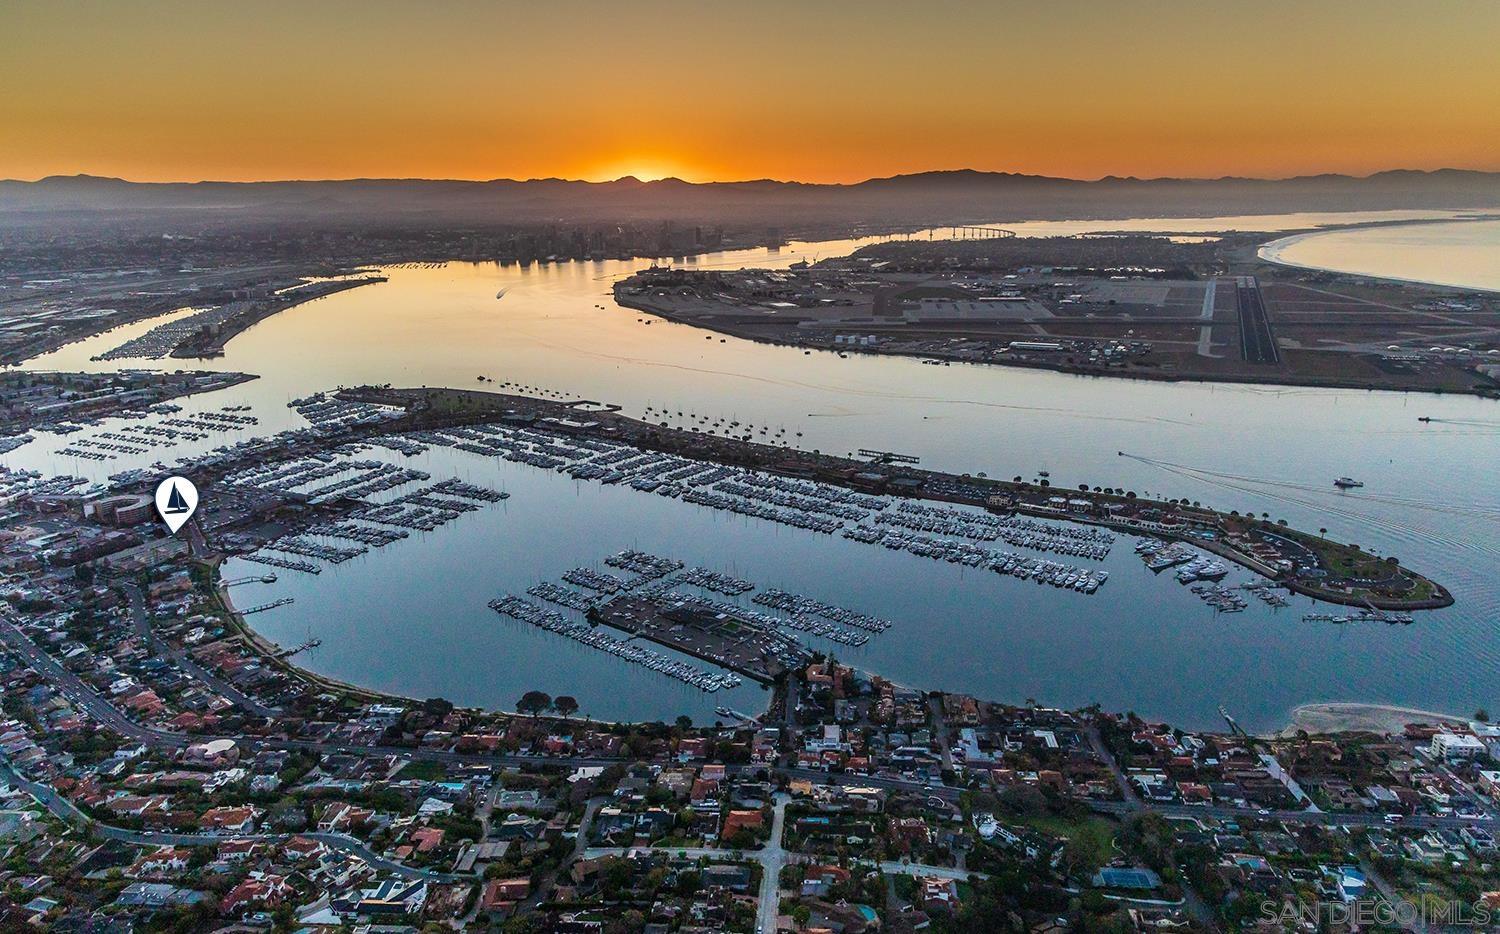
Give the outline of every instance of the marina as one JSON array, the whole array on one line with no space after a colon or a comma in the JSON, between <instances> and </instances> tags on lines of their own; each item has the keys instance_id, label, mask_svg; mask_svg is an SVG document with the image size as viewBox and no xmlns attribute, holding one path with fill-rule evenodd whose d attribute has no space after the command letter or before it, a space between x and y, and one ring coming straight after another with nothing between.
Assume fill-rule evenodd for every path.
<instances>
[{"instance_id":1,"label":"marina","mask_svg":"<svg viewBox=\"0 0 1500 934\"><path fill-rule=\"evenodd\" d=\"M629 581L582 566L563 573L561 580L582 589L574 589L546 580L529 588L526 595L583 615L589 624L606 624L763 681L770 681L811 653L796 641L795 634L816 636L837 645L858 648L891 626L891 622L772 588L757 593L751 602L787 613L778 616L709 596L716 593L736 598L757 588L752 582L701 567L684 570L683 562L636 550L629 550L606 557L605 565L637 572ZM520 598L508 596L490 604L496 610L577 640L574 624L555 610L538 609ZM756 657L745 648L745 634L775 661ZM587 642L614 653L611 643ZM646 606L653 607L663 623L646 613ZM727 686L716 682L707 691Z\"/></svg>"},{"instance_id":2,"label":"marina","mask_svg":"<svg viewBox=\"0 0 1500 934\"><path fill-rule=\"evenodd\" d=\"M857 648L866 644L871 637L871 633L855 631L829 622L812 615L797 614L781 616L760 612L736 604L679 591L669 591L661 595L662 599L670 603L683 603L694 604L716 613L735 616L767 629L783 629L820 637L842 646Z\"/></svg>"},{"instance_id":3,"label":"marina","mask_svg":"<svg viewBox=\"0 0 1500 934\"><path fill-rule=\"evenodd\" d=\"M757 594L753 602L803 618L821 617L838 624L855 627L876 634L884 632L894 624L890 621L829 604L797 594L775 589L769 589Z\"/></svg>"},{"instance_id":4,"label":"marina","mask_svg":"<svg viewBox=\"0 0 1500 934\"><path fill-rule=\"evenodd\" d=\"M635 596L621 596L590 610L589 619L710 662L763 683L775 681L791 669L810 661L810 653L787 635L758 625L740 614L725 612L713 606L695 601L673 601Z\"/></svg>"},{"instance_id":5,"label":"marina","mask_svg":"<svg viewBox=\"0 0 1500 934\"><path fill-rule=\"evenodd\" d=\"M1252 729L1277 725L1286 710L1309 699L1352 696L1435 709L1468 709L1485 701L1470 689L1500 671L1500 650L1482 622L1493 601L1494 524L1483 504L1500 497L1491 476L1459 485L1444 467L1492 444L1495 418L1483 400L1429 396L1414 404L1398 394L1083 379L1053 373L922 366L912 361L851 353L847 359L737 340L705 342L701 330L659 322L647 329L609 302L596 277L626 273L633 263L522 269L455 263L388 270L391 282L330 298L245 331L212 366L258 373L261 379L181 403L185 410L250 404L268 446L287 446L311 427L287 402L411 369L410 382L466 387L482 372L501 383L614 402L657 422L689 407L712 422L766 425L797 449L845 452L900 437L899 447L933 467L1009 476L1045 465L1061 495L1085 481L1286 519L1434 573L1454 590L1456 607L1415 614L1420 626L1351 627L1298 625L1306 598L1278 592L1300 606L1293 614L1253 596L1230 630L1210 623L1191 589L1131 573L1143 564L1119 547L1105 560L1050 556L1109 573L1103 601L989 572L986 584L967 566L859 544L835 532L828 536L655 494L633 503L629 481L575 487L569 475L497 457L493 466L450 444L428 447L407 434L372 437L364 457L512 492L505 510L436 528L395 542L321 575L285 573L274 589L299 601L256 622L271 637L296 642L310 626L328 639L309 666L352 682L507 706L520 688L562 685L610 717L685 709L706 716L688 697L630 681L638 695L597 699L611 671L545 644L485 634L468 612L493 597L464 587L420 601L397 585L462 562L517 593L581 563L571 542L587 542L586 551L652 550L900 620L904 628L849 653L871 668L917 683L993 696L1114 703L1186 724L1207 723L1226 700ZM227 436L98 463L57 457L65 436L33 431L34 440L4 457L13 470L39 470L51 489L72 489L176 457L208 469L254 450ZM1273 437L1283 460L1269 475L1324 492L1175 472L1114 454L1128 448L1236 475ZM775 254L752 250L704 259L728 266L776 266L849 247L792 245ZM79 343L34 364L41 369L89 369L88 358L123 339L114 336ZM1131 221L1134 229L1215 230L1245 219ZM516 568L501 569L489 554L512 536L526 538L528 552ZM568 519L573 508L625 510L602 531ZM484 309L499 305L519 329L500 345ZM840 577L867 563L883 579L858 594ZM1367 483L1366 489L1340 496L1327 480L1347 473ZM497 674L482 658L523 658L521 674ZM411 308L433 309L419 337L408 328ZM950 647L978 637L990 650L973 658ZM430 639L401 653L387 647L411 643L414 621ZM357 630L335 621L350 606L361 621ZM1118 672L1130 691L1090 672ZM1235 667L1245 656L1261 660L1255 671ZM834 569L831 581L814 579L817 567Z\"/></svg>"},{"instance_id":6,"label":"marina","mask_svg":"<svg viewBox=\"0 0 1500 934\"><path fill-rule=\"evenodd\" d=\"M709 693L738 686L741 682L735 675L711 673L626 640L617 639L590 626L571 622L559 613L543 609L520 598L507 595L490 602L490 607L501 614L573 640L644 668L649 671L675 679Z\"/></svg>"},{"instance_id":7,"label":"marina","mask_svg":"<svg viewBox=\"0 0 1500 934\"><path fill-rule=\"evenodd\" d=\"M921 534L879 530L858 525L843 532L845 538L919 556L975 568L982 568L1036 583L1091 594L1097 591L1110 577L1107 571L1078 568L1071 565L999 551L970 543Z\"/></svg>"},{"instance_id":8,"label":"marina","mask_svg":"<svg viewBox=\"0 0 1500 934\"><path fill-rule=\"evenodd\" d=\"M1190 587L1191 591L1220 613L1241 613L1248 607L1248 601L1234 589L1220 585L1196 584Z\"/></svg>"},{"instance_id":9,"label":"marina","mask_svg":"<svg viewBox=\"0 0 1500 934\"><path fill-rule=\"evenodd\" d=\"M143 334L96 355L93 360L103 362L139 358L153 360L165 359L183 342L203 329L220 326L243 310L243 306L234 302L219 307L203 309L185 309L166 323L160 324Z\"/></svg>"},{"instance_id":10,"label":"marina","mask_svg":"<svg viewBox=\"0 0 1500 934\"><path fill-rule=\"evenodd\" d=\"M1262 600L1269 607L1289 606L1289 601L1275 592L1274 584L1264 581L1228 586L1220 583L1229 573L1229 567L1223 562L1179 543L1167 543L1156 539L1144 538L1136 541L1135 552L1154 575L1174 568L1172 576L1217 613L1243 613L1250 605L1243 593L1248 592Z\"/></svg>"},{"instance_id":11,"label":"marina","mask_svg":"<svg viewBox=\"0 0 1500 934\"><path fill-rule=\"evenodd\" d=\"M199 442L221 435L243 431L259 424L257 417L237 413L233 407L224 407L217 411L205 411L189 417L165 417L146 423L131 420L117 429L98 431L84 436L71 438L69 444L58 452L61 456L97 461L113 460L120 456L137 456L159 449L169 449L184 443ZM152 407L150 411L158 415L182 411L180 406L165 404ZM83 425L62 425L65 434L73 435L87 431Z\"/></svg>"},{"instance_id":12,"label":"marina","mask_svg":"<svg viewBox=\"0 0 1500 934\"><path fill-rule=\"evenodd\" d=\"M432 532L464 515L506 500L509 494L452 478L384 499L371 498L431 478L428 473L357 455L370 446L346 443L329 452L286 459L260 460L253 466L229 472L223 479L224 488L241 492L255 491L285 495L307 504L335 508L343 512L339 520L309 523L302 531L279 534L242 555L249 561L311 574L321 573L322 565L337 565L403 540L414 532ZM361 414L344 409L340 417L362 418Z\"/></svg>"},{"instance_id":13,"label":"marina","mask_svg":"<svg viewBox=\"0 0 1500 934\"><path fill-rule=\"evenodd\" d=\"M821 5L273 4L23 5L10 32L0 226L0 930L573 934L1260 934L1483 927L1500 907L1500 724L1500 470L1500 219L1500 74L1491 65L1500 4L1176 4L1114 4Z\"/></svg>"},{"instance_id":14,"label":"marina","mask_svg":"<svg viewBox=\"0 0 1500 934\"><path fill-rule=\"evenodd\" d=\"M261 552L255 552L236 556L240 560L315 575L322 573L323 567L307 561L291 559Z\"/></svg>"},{"instance_id":15,"label":"marina","mask_svg":"<svg viewBox=\"0 0 1500 934\"><path fill-rule=\"evenodd\" d=\"M956 507L931 505L851 490L845 487L696 460L669 453L642 451L627 444L508 425L481 425L459 428L403 434L404 441L455 449L563 473L571 477L679 499L684 502L825 534L839 533L846 539L1003 574L1092 595L1109 579L1109 572L987 548L973 541L1002 541L1016 547L1099 560L1107 557L1116 535L1107 530ZM695 567L681 574L681 581L731 596L746 592L752 584ZM625 587L620 579L577 568L564 580L601 593L615 593ZM366 519L393 521L384 511Z\"/></svg>"},{"instance_id":16,"label":"marina","mask_svg":"<svg viewBox=\"0 0 1500 934\"><path fill-rule=\"evenodd\" d=\"M632 572L647 580L660 578L679 570L685 565L680 561L660 557L632 549L620 552L605 559L607 565Z\"/></svg>"},{"instance_id":17,"label":"marina","mask_svg":"<svg viewBox=\"0 0 1500 934\"><path fill-rule=\"evenodd\" d=\"M626 588L626 582L614 576L593 571L587 568L579 567L564 573L563 580L584 587L602 594L613 594Z\"/></svg>"},{"instance_id":18,"label":"marina","mask_svg":"<svg viewBox=\"0 0 1500 934\"><path fill-rule=\"evenodd\" d=\"M527 590L527 594L563 607L584 612L594 608L599 598L596 596L589 596L578 591L562 587L550 582L542 582Z\"/></svg>"}]
</instances>

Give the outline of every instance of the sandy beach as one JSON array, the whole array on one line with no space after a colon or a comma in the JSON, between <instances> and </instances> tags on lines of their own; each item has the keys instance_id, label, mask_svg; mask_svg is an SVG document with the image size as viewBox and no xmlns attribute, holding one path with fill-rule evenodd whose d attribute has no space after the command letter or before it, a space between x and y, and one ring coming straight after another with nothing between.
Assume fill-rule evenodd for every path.
<instances>
[{"instance_id":1,"label":"sandy beach","mask_svg":"<svg viewBox=\"0 0 1500 934\"><path fill-rule=\"evenodd\" d=\"M1278 735L1293 735L1301 729L1313 734L1352 731L1372 731L1384 734L1402 731L1407 724L1414 723L1436 724L1442 722L1462 724L1469 722L1468 716L1395 706L1359 703L1310 703L1293 709L1290 723Z\"/></svg>"}]
</instances>

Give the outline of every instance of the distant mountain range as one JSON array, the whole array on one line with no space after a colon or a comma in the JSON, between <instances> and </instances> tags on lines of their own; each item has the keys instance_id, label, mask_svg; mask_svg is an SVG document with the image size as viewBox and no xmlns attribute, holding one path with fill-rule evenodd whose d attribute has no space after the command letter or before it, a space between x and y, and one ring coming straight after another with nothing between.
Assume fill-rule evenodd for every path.
<instances>
[{"instance_id":1,"label":"distant mountain range","mask_svg":"<svg viewBox=\"0 0 1500 934\"><path fill-rule=\"evenodd\" d=\"M1302 211L1500 208L1500 173L1445 169L1434 171L1395 170L1363 177L1329 174L1271 180L1231 177L1211 179L1109 177L1091 180L965 170L929 172L872 179L854 184L819 184L768 180L692 183L673 178L647 182L630 177L604 182L547 179L490 181L382 179L246 182L144 183L86 175L49 177L36 181L0 180L0 225L27 226L127 217L169 226L203 228L269 222L335 227L379 223L403 226L674 222L734 225L761 224L793 230L824 224L898 225L1059 218L1213 215Z\"/></svg>"}]
</instances>

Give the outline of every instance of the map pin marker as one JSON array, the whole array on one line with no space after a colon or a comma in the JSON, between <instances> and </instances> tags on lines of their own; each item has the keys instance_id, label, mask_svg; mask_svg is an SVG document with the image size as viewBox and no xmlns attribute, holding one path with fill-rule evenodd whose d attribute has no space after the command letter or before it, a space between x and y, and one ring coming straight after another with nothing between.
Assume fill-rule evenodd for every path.
<instances>
[{"instance_id":1,"label":"map pin marker","mask_svg":"<svg viewBox=\"0 0 1500 934\"><path fill-rule=\"evenodd\" d=\"M186 478L174 476L166 479L158 485L155 495L155 502L158 512L173 534L177 533L193 514L198 503L198 493L193 483Z\"/></svg>"}]
</instances>

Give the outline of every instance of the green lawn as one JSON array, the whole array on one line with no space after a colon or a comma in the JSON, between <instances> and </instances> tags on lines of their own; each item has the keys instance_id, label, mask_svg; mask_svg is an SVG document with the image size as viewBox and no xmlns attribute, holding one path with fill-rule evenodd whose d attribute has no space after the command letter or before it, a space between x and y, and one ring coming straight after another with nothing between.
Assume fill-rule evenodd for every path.
<instances>
[{"instance_id":1,"label":"green lawn","mask_svg":"<svg viewBox=\"0 0 1500 934\"><path fill-rule=\"evenodd\" d=\"M414 760L401 769L396 778L400 780L440 781L446 778L446 768L442 763L428 760Z\"/></svg>"},{"instance_id":2,"label":"green lawn","mask_svg":"<svg viewBox=\"0 0 1500 934\"><path fill-rule=\"evenodd\" d=\"M1090 815L1077 820L1053 815L1045 815L1020 819L1016 822L1052 837L1079 840L1088 846L1100 865L1107 864L1116 854L1111 844L1118 829L1116 824L1107 818Z\"/></svg>"}]
</instances>

